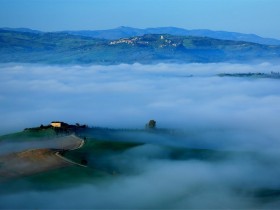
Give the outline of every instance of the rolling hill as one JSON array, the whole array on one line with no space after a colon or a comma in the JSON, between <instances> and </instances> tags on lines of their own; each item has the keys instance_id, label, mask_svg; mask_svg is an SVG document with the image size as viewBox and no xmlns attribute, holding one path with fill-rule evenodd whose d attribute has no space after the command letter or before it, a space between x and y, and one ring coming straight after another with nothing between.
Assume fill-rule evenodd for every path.
<instances>
[{"instance_id":1,"label":"rolling hill","mask_svg":"<svg viewBox=\"0 0 280 210\"><path fill-rule=\"evenodd\" d=\"M222 31L216 31L204 29L190 30L174 27L166 27L150 28L142 29L127 27L122 26L114 29L104 30L92 30L70 31L63 31L73 35L77 35L95 38L108 39L114 39L127 38L135 36L141 36L147 34L168 34L176 36L195 36L226 40L237 41L243 41L256 43L260 44L271 45L280 45L280 40L269 38L264 38L254 34L248 34L232 32Z\"/></svg>"},{"instance_id":2,"label":"rolling hill","mask_svg":"<svg viewBox=\"0 0 280 210\"><path fill-rule=\"evenodd\" d=\"M168 34L176 36L195 36L226 40L251 42L260 44L269 45L280 45L280 40L271 38L267 38L261 37L255 34L247 34L234 32L222 31L216 31L205 29L188 30L186 29L174 27L164 27L150 28L142 29L122 26L117 28L104 30L75 30L61 31L61 33L65 33L69 34L94 38L103 39L115 40L116 39L127 38L135 36L142 36L146 34ZM19 32L29 32L38 34L43 32L27 28L9 28L5 27L7 28L2 28L2 30L7 30Z\"/></svg>"},{"instance_id":3,"label":"rolling hill","mask_svg":"<svg viewBox=\"0 0 280 210\"><path fill-rule=\"evenodd\" d=\"M271 60L278 59L280 55L280 46L274 45L263 45L250 42L224 40L205 37L193 36L178 36L167 34L148 34L112 40L94 38L76 35L72 35L64 32L46 33L41 32L39 33L22 31L6 30L1 29L0 32L0 62L5 63L11 62L34 63L65 64L108 64L131 63L139 62L140 63L175 62L185 63L196 62L204 63L213 62L245 62L259 60Z\"/></svg>"}]
</instances>

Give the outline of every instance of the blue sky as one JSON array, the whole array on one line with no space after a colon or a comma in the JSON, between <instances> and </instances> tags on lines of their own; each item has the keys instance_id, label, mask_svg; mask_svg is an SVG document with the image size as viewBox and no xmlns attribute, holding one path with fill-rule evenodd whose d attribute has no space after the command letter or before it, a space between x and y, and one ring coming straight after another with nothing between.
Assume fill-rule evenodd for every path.
<instances>
[{"instance_id":1,"label":"blue sky","mask_svg":"<svg viewBox=\"0 0 280 210\"><path fill-rule=\"evenodd\" d=\"M88 30L114 28L120 26L126 26L142 28L151 27L171 26L180 27L188 29L203 29L222 30L249 33L254 33L265 37L280 38L280 29L279 25L280 15L280 0L0 0L0 27L26 27L46 31L71 30L90 29Z\"/></svg>"}]
</instances>

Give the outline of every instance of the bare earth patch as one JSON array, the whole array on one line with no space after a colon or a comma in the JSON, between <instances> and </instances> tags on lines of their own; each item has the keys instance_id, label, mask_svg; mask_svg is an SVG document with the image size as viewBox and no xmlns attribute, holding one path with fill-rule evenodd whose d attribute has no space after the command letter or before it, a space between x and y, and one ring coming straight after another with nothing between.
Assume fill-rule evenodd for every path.
<instances>
[{"instance_id":1,"label":"bare earth patch","mask_svg":"<svg viewBox=\"0 0 280 210\"><path fill-rule=\"evenodd\" d=\"M73 135L57 138L50 140L48 144L49 148L36 149L32 149L0 156L0 180L4 180L6 179L29 175L54 169L74 165L75 163L64 158L59 154L59 151L68 150L72 150L77 149L83 146L84 141L81 139Z\"/></svg>"}]
</instances>

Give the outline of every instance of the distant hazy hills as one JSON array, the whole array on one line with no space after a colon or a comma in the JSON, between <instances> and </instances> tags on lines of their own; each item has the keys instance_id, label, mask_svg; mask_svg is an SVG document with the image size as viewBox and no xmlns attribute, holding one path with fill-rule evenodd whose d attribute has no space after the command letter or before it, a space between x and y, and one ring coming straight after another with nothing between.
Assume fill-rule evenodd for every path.
<instances>
[{"instance_id":1,"label":"distant hazy hills","mask_svg":"<svg viewBox=\"0 0 280 210\"><path fill-rule=\"evenodd\" d=\"M280 45L280 40L268 38L263 38L254 34L245 34L232 32L220 31L215 31L202 29L198 30L188 30L180 28L172 27L164 27L154 28L140 29L128 27L120 27L115 29L103 30L94 30L72 31L64 31L70 34L77 35L85 36L95 38L109 39L113 39L127 38L135 36L141 36L147 34L167 34L179 36L193 36L206 37L225 40L240 41L252 42L261 44L274 45Z\"/></svg>"},{"instance_id":2,"label":"distant hazy hills","mask_svg":"<svg viewBox=\"0 0 280 210\"><path fill-rule=\"evenodd\" d=\"M226 32L216 32L204 30L195 30L191 31L175 28L136 29L124 27L115 29L102 31L70 31L47 33L24 28L16 29L5 28L0 30L0 62L17 62L40 63L70 64L74 63L83 64L107 64L130 63L180 62L184 63L191 62L224 62L228 61L237 62L245 62L257 60L272 60L280 58L280 41L271 39L266 39L253 35L248 35ZM235 40L245 40L247 39L251 41L232 41ZM255 42L261 42L266 44L253 43ZM214 39L209 36L216 36Z\"/></svg>"}]
</instances>

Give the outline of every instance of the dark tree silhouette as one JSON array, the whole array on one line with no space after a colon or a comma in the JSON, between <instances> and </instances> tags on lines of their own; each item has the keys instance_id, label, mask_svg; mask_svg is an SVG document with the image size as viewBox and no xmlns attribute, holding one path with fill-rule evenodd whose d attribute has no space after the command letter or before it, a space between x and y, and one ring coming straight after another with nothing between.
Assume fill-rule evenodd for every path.
<instances>
[{"instance_id":1,"label":"dark tree silhouette","mask_svg":"<svg viewBox=\"0 0 280 210\"><path fill-rule=\"evenodd\" d=\"M155 120L151 120L147 123L149 124L146 124L146 128L151 129L152 129L156 128L156 121Z\"/></svg>"}]
</instances>

